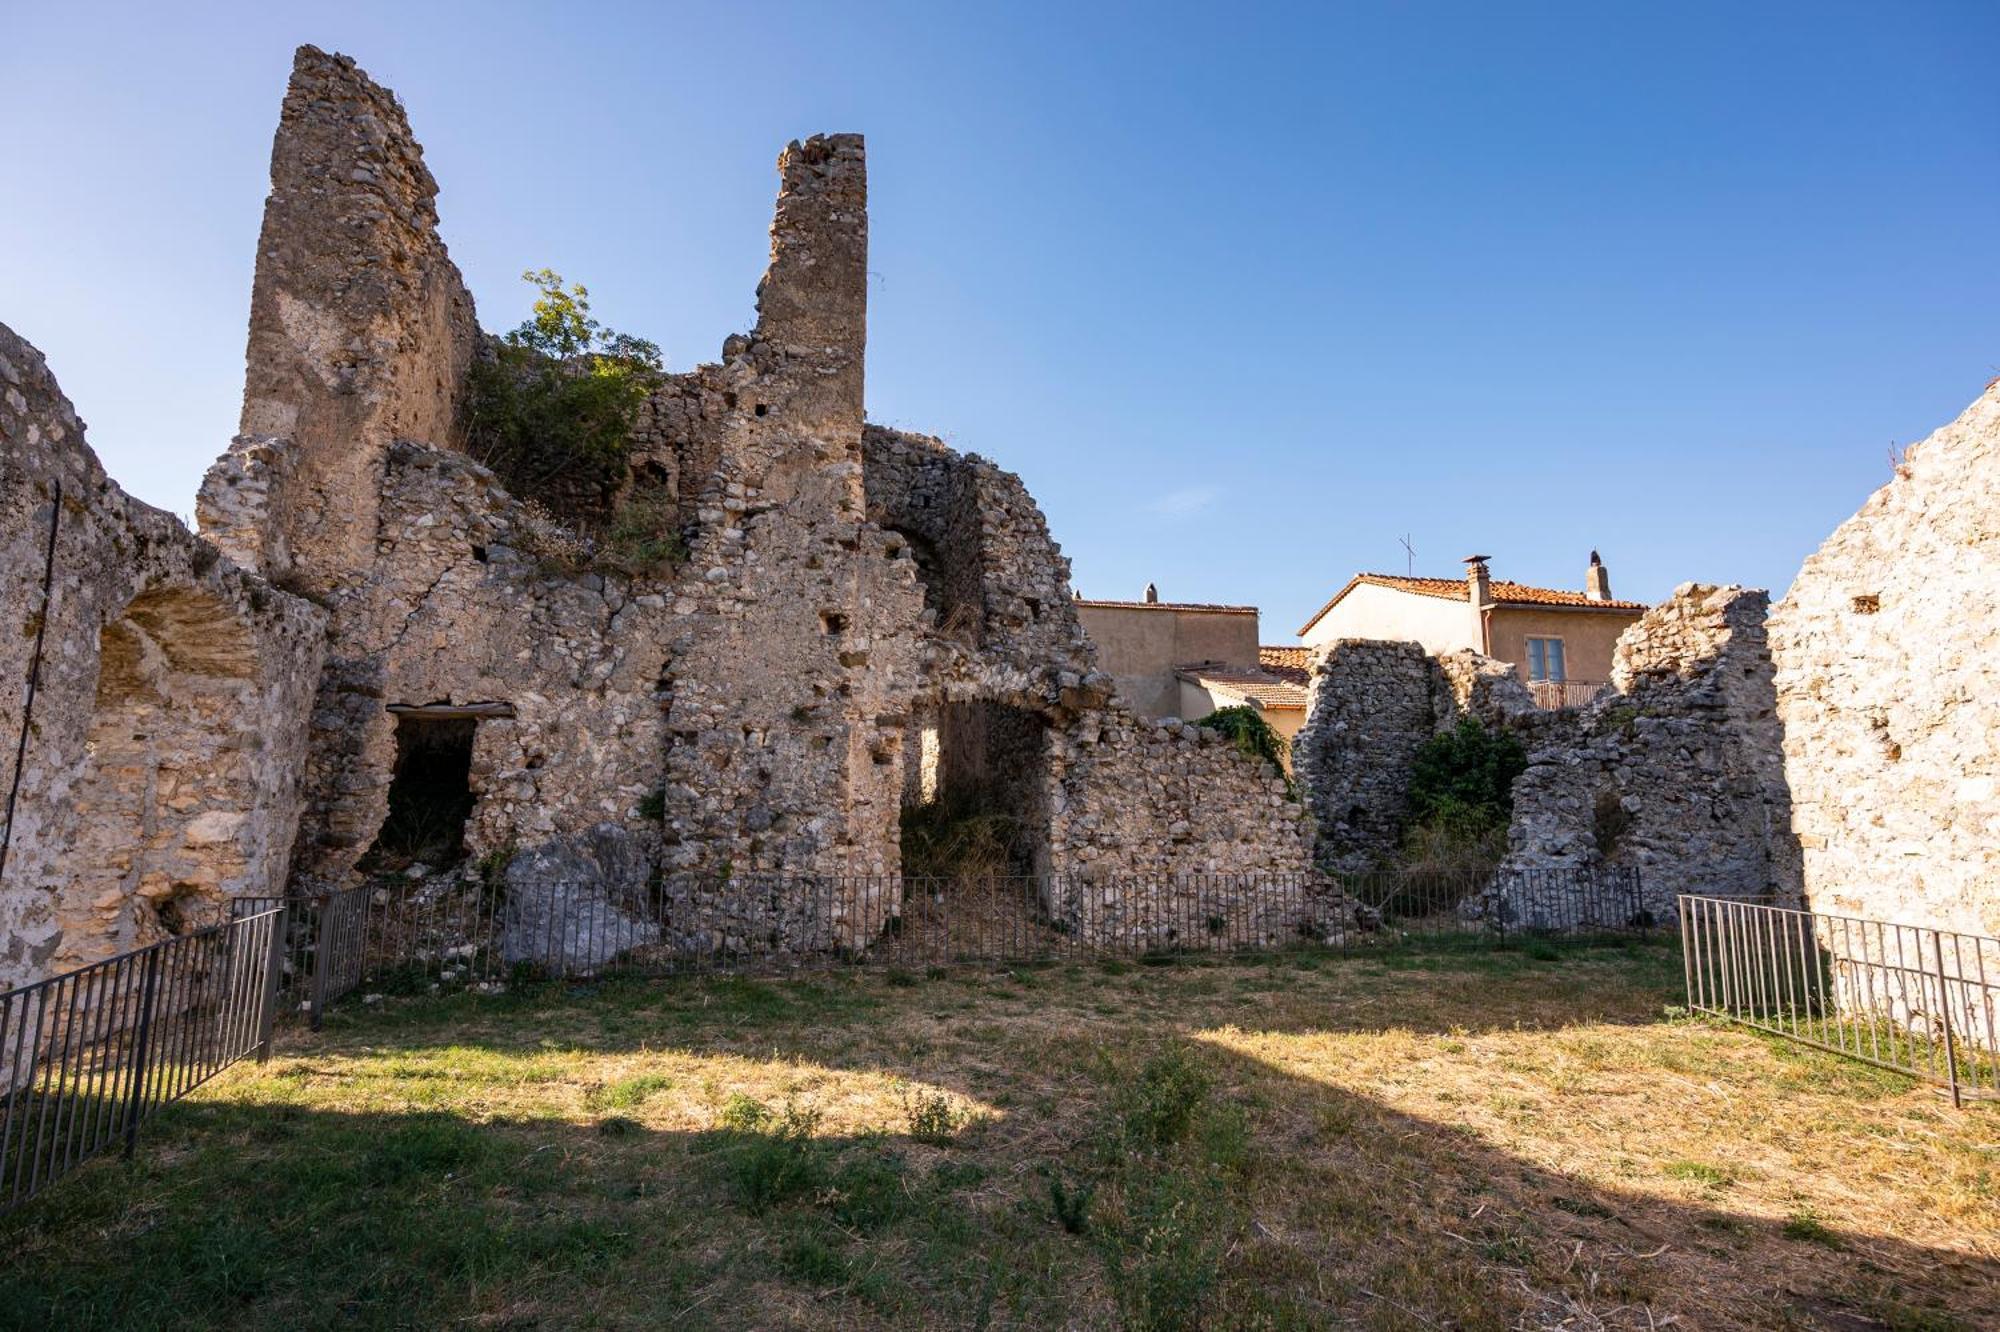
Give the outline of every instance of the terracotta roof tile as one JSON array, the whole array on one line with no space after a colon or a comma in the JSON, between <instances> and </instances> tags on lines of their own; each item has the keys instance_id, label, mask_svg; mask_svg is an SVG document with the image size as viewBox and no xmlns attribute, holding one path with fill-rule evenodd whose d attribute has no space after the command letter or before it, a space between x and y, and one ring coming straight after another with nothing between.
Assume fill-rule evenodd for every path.
<instances>
[{"instance_id":1,"label":"terracotta roof tile","mask_svg":"<svg viewBox=\"0 0 2000 1332\"><path fill-rule=\"evenodd\" d=\"M1259 645L1259 664L1270 673L1303 687L1309 683L1311 650L1303 646L1287 645Z\"/></svg>"},{"instance_id":2,"label":"terracotta roof tile","mask_svg":"<svg viewBox=\"0 0 2000 1332\"><path fill-rule=\"evenodd\" d=\"M1261 667L1206 663L1196 663L1177 667L1177 674L1216 693L1236 696L1268 708L1305 709L1309 695L1303 684L1282 677Z\"/></svg>"},{"instance_id":3,"label":"terracotta roof tile","mask_svg":"<svg viewBox=\"0 0 2000 1332\"><path fill-rule=\"evenodd\" d=\"M1581 591L1544 588L1495 579L1489 584L1495 605L1525 605L1559 607L1601 611L1643 612L1651 608L1646 603L1617 600L1594 600ZM1412 577L1373 573L1356 574L1297 631L1304 634L1347 595L1355 586L1366 583L1424 596L1460 601L1468 600L1466 579Z\"/></svg>"}]
</instances>

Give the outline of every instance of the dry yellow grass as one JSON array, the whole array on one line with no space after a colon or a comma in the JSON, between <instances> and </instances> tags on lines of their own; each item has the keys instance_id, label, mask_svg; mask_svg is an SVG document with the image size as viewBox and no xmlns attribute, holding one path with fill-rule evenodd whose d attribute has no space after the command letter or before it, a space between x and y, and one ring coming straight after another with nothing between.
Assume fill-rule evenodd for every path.
<instances>
[{"instance_id":1,"label":"dry yellow grass","mask_svg":"<svg viewBox=\"0 0 2000 1332\"><path fill-rule=\"evenodd\" d=\"M341 1010L322 1037L294 1033L268 1067L239 1069L161 1125L136 1171L97 1166L0 1234L17 1255L0 1325L272 1325L592 1327L1108 1327L1163 1322L1139 1285L1212 1260L1208 1279L1161 1296L1203 1327L1974 1328L2000 1325L2000 1121L1990 1106L1954 1112L1931 1088L1736 1031L1672 1018L1679 962L1664 948L1571 954L1088 967L919 978L863 972L805 981L622 984ZM1178 1048L1202 1074L1200 1147L1141 1152L1116 1134L1148 1069ZM1194 1258L1146 1267L1145 1191L1163 1180L1200 1201L1201 1233L1177 1233ZM751 1100L793 1118L804 1147L731 1127ZM1096 1192L1081 1235L1057 1224L1050 1179ZM806 1161L810 1186L761 1195L756 1169ZM234 1242L255 1250L218 1275L203 1256ZM159 1282L179 1282L184 1299L147 1301Z\"/></svg>"}]
</instances>

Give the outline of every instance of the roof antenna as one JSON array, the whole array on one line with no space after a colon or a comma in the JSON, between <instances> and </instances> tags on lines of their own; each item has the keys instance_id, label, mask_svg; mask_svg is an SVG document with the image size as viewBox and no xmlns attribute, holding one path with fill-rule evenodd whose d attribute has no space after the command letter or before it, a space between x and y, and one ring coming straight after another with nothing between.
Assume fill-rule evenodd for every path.
<instances>
[{"instance_id":1,"label":"roof antenna","mask_svg":"<svg viewBox=\"0 0 2000 1332\"><path fill-rule=\"evenodd\" d=\"M1410 534L1406 533L1398 540L1406 552L1406 571L1410 576L1414 576L1414 548Z\"/></svg>"}]
</instances>

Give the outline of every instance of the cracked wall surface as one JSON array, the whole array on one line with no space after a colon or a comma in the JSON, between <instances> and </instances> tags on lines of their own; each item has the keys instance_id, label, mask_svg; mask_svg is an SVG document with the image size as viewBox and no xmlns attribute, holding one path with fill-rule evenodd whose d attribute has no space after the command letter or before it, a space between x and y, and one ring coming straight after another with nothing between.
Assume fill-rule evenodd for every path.
<instances>
[{"instance_id":1,"label":"cracked wall surface","mask_svg":"<svg viewBox=\"0 0 2000 1332\"><path fill-rule=\"evenodd\" d=\"M308 709L320 662L324 617L314 607L241 570L169 514L132 499L107 477L39 351L0 325L0 599L12 620L0 634L0 769L10 797L0 869L0 988L26 982L205 924L230 898L282 893L299 812Z\"/></svg>"}]
</instances>

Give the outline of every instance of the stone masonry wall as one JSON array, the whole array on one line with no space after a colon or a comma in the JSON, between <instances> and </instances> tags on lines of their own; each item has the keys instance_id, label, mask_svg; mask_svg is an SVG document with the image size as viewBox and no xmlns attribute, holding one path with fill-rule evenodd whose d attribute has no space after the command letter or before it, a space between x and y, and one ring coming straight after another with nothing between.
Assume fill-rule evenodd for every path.
<instances>
[{"instance_id":1,"label":"stone masonry wall","mask_svg":"<svg viewBox=\"0 0 2000 1332\"><path fill-rule=\"evenodd\" d=\"M238 445L203 485L197 511L205 535L246 567L327 595L375 562L375 520L386 450L395 438L452 443L459 392L479 337L472 302L437 233L436 188L399 102L342 56L299 47L272 151L271 178L253 280L245 396Z\"/></svg>"},{"instance_id":2,"label":"stone masonry wall","mask_svg":"<svg viewBox=\"0 0 2000 1332\"><path fill-rule=\"evenodd\" d=\"M1516 783L1505 871L1635 867L1640 873L1644 909L1656 919L1670 918L1677 893L1797 900L1798 879L1765 624L1768 596L1759 590L1686 584L1620 636L1614 655L1612 689L1580 710L1524 716L1516 720L1529 750L1529 768ZM1566 924L1563 901L1515 905L1525 918L1544 914L1549 924Z\"/></svg>"},{"instance_id":3,"label":"stone masonry wall","mask_svg":"<svg viewBox=\"0 0 2000 1332\"><path fill-rule=\"evenodd\" d=\"M204 924L229 897L281 893L298 815L308 707L320 659L323 618L315 608L238 569L169 514L131 499L106 476L39 351L0 325L0 601L12 618L0 635L0 770L9 792L0 875L0 990Z\"/></svg>"},{"instance_id":4,"label":"stone masonry wall","mask_svg":"<svg viewBox=\"0 0 2000 1332\"><path fill-rule=\"evenodd\" d=\"M1896 475L1807 559L1771 623L1777 705L1784 724L1784 758L1802 855L1804 891L1814 909L2000 935L2000 622L1991 609L2000 581L2000 381L1994 382L1960 417L1908 451Z\"/></svg>"},{"instance_id":5,"label":"stone masonry wall","mask_svg":"<svg viewBox=\"0 0 2000 1332\"><path fill-rule=\"evenodd\" d=\"M1353 639L1336 641L1314 659L1306 722L1293 740L1294 769L1318 825L1317 862L1323 869L1354 873L1390 862L1399 849L1408 817L1408 794L1416 752L1423 743L1467 713L1494 727L1533 712L1532 701L1509 665L1466 650L1433 658L1417 643Z\"/></svg>"},{"instance_id":6,"label":"stone masonry wall","mask_svg":"<svg viewBox=\"0 0 2000 1332\"><path fill-rule=\"evenodd\" d=\"M198 511L216 542L321 602L331 621L310 739L296 888L348 883L384 823L396 757L396 708L483 706L474 734L468 851L513 853L515 893L542 879L576 892L628 893L650 874L680 886L669 933L678 939L745 940L769 933L789 876L869 876L819 920L820 944L864 945L895 914L901 810L925 730L948 711L1000 705L1039 719L1040 754L1009 747L1009 782L1025 808L1048 812L1049 842L1036 861L1053 869L1304 867L1302 820L1255 761L1201 737L1150 737L1112 698L1070 604L1067 566L1019 478L927 438L863 425L867 236L865 153L858 136L809 138L786 148L756 328L724 341L721 361L669 377L641 411L627 483L670 497L686 563L639 578L608 572L590 558L590 540L510 496L458 447L451 410L479 341L469 301L436 233L435 189L395 99L346 59L302 49L275 145L253 308L243 432L204 483Z\"/></svg>"},{"instance_id":7,"label":"stone masonry wall","mask_svg":"<svg viewBox=\"0 0 2000 1332\"><path fill-rule=\"evenodd\" d=\"M1420 644L1342 639L1314 661L1306 721L1293 742L1294 769L1309 798L1318 829L1320 866L1344 872L1368 869L1397 850L1406 816L1411 769L1417 748L1436 731L1439 719L1436 665Z\"/></svg>"}]
</instances>

